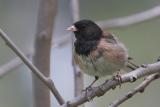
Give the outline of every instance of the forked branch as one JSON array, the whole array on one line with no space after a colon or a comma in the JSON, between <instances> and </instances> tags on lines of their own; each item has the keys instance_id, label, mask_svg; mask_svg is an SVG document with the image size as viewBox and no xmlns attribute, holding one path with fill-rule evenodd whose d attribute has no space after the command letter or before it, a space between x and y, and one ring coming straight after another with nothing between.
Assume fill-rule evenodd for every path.
<instances>
[{"instance_id":1,"label":"forked branch","mask_svg":"<svg viewBox=\"0 0 160 107\"><path fill-rule=\"evenodd\" d=\"M119 86L119 82L113 79L111 79L109 80L97 87L93 87L91 91L90 89L86 94L85 92L80 95L72 100L67 102L67 103L64 104L60 107L74 107L82 104L96 97L99 97L103 95L108 91L111 89L115 88L118 84ZM128 82L133 82L140 78L145 77L143 76L150 75L156 73L160 73L160 62L156 62L158 63L149 64L144 68L145 67L141 67L129 73L127 73L121 76L122 80L122 84Z\"/></svg>"}]
</instances>

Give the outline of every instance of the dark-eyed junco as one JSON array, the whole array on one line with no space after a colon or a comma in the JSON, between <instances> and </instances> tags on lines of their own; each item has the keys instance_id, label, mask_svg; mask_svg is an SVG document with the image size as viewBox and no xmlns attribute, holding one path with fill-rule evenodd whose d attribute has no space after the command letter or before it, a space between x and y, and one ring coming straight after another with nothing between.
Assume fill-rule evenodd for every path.
<instances>
[{"instance_id":1,"label":"dark-eyed junco","mask_svg":"<svg viewBox=\"0 0 160 107\"><path fill-rule=\"evenodd\" d=\"M112 34L108 32L103 32L101 28L91 20L81 20L76 22L70 27L66 29L69 31L70 31L74 32L76 40L75 39L74 45L75 49L74 50L74 59L76 63L80 68L83 72L87 74L95 77L95 81L96 80L100 77L102 77L108 75L113 75L113 73L125 67L128 61L128 55L126 47ZM93 84L95 82L94 80Z\"/></svg>"}]
</instances>

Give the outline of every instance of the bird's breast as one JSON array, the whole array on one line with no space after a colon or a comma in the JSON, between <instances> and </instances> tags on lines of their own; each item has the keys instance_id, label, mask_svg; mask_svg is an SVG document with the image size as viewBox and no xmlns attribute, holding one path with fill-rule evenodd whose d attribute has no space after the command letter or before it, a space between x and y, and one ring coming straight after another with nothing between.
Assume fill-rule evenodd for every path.
<instances>
[{"instance_id":1,"label":"bird's breast","mask_svg":"<svg viewBox=\"0 0 160 107\"><path fill-rule=\"evenodd\" d=\"M114 61L112 61L108 59L107 60L105 56L101 56L95 59L91 58L93 57L88 56L78 55L77 58L78 63L77 63L82 71L87 74L92 76L96 76L103 77L101 76L111 75L116 71L117 71L123 67L124 65L124 63L118 63Z\"/></svg>"}]
</instances>

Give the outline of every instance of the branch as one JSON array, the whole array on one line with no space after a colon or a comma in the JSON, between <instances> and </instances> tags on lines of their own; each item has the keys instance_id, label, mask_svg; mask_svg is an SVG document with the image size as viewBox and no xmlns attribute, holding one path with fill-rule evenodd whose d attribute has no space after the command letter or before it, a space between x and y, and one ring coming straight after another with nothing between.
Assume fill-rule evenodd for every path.
<instances>
[{"instance_id":1,"label":"branch","mask_svg":"<svg viewBox=\"0 0 160 107\"><path fill-rule=\"evenodd\" d=\"M67 101L69 102L64 104L60 107L74 107L78 105L80 105L96 97L99 97L103 95L108 91L111 89L115 88L118 84L119 86L119 82L113 79L109 79L111 80L108 80L104 83L99 86L95 87L94 87L86 93L85 92L80 95L74 99L70 101ZM131 72L125 74L121 76L122 80L122 83L131 82L133 82L138 79L147 75L148 75L156 73L160 73L160 62L156 62L158 63L149 64L144 68L145 67L141 67Z\"/></svg>"},{"instance_id":2,"label":"branch","mask_svg":"<svg viewBox=\"0 0 160 107\"><path fill-rule=\"evenodd\" d=\"M33 57L33 62L34 64L40 71L44 76L49 77L50 75L50 63L51 45L53 30L54 21L57 11L57 0L40 0L39 10L38 12L37 23L37 27L34 44L35 50ZM34 74L32 77L34 96L34 107L50 107L51 102L50 99L50 92Z\"/></svg>"},{"instance_id":3,"label":"branch","mask_svg":"<svg viewBox=\"0 0 160 107\"><path fill-rule=\"evenodd\" d=\"M104 21L97 21L97 24L101 26L103 29L116 28L122 28L130 26L136 24L151 20L156 18L160 17L160 6L156 6L156 7L150 9L143 12L138 13L131 15L123 17L113 19Z\"/></svg>"},{"instance_id":4,"label":"branch","mask_svg":"<svg viewBox=\"0 0 160 107\"><path fill-rule=\"evenodd\" d=\"M13 51L14 51L14 52L24 63L40 80L49 88L56 98L60 105L64 104L64 100L63 99L59 93L54 85L53 81L51 79L44 76L31 62L31 60L30 62L27 58L17 47L10 39L5 32L1 29L0 30L0 35L5 42L8 47Z\"/></svg>"},{"instance_id":5,"label":"branch","mask_svg":"<svg viewBox=\"0 0 160 107\"><path fill-rule=\"evenodd\" d=\"M159 74L154 74L150 75L146 78L145 79L140 85L133 90L129 92L125 95L111 103L112 104L108 107L117 107L124 102L129 99L133 96L138 93L138 92L143 93L146 87L153 81L159 78L160 78L160 74L158 73Z\"/></svg>"}]
</instances>

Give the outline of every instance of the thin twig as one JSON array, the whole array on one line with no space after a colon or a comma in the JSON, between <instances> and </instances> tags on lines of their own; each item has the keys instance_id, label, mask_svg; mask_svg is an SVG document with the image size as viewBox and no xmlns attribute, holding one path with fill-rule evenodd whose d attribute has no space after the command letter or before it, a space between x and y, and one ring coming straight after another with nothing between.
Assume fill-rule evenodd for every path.
<instances>
[{"instance_id":1,"label":"thin twig","mask_svg":"<svg viewBox=\"0 0 160 107\"><path fill-rule=\"evenodd\" d=\"M10 39L5 32L1 29L0 30L0 35L5 42L8 47L13 51L15 52L15 53L24 63L39 79L50 89L56 98L60 105L64 104L64 101L60 94L57 90L55 86L54 85L53 81L51 79L44 76L31 62L31 60L30 62L27 58L17 47Z\"/></svg>"},{"instance_id":2,"label":"thin twig","mask_svg":"<svg viewBox=\"0 0 160 107\"><path fill-rule=\"evenodd\" d=\"M86 93L85 92L80 95L72 100L67 102L67 103L64 104L60 107L74 107L82 104L88 101L89 101L97 96L98 97L102 96L103 95L108 91L111 89L115 88L118 84L119 86L119 82L113 79L111 79L107 81L99 86L95 87L94 87ZM138 79L147 75L153 74L156 73L160 73L160 62L156 62L158 63L148 64L146 68L141 67L137 69L123 75L121 75L122 83L131 82L133 82Z\"/></svg>"},{"instance_id":3,"label":"thin twig","mask_svg":"<svg viewBox=\"0 0 160 107\"><path fill-rule=\"evenodd\" d=\"M15 58L0 66L0 78L1 78L8 73L12 71L14 70L12 69L14 69L22 64L22 62L19 57L17 57ZM29 57L31 55L28 54L25 56Z\"/></svg>"},{"instance_id":4,"label":"thin twig","mask_svg":"<svg viewBox=\"0 0 160 107\"><path fill-rule=\"evenodd\" d=\"M147 77L145 79L141 84L131 91L129 92L125 95L111 103L109 107L117 107L124 102L129 99L133 96L139 92L141 93L144 92L145 88L153 81L159 78L160 78L160 74L158 73L159 74L154 74L150 75Z\"/></svg>"},{"instance_id":5,"label":"thin twig","mask_svg":"<svg viewBox=\"0 0 160 107\"><path fill-rule=\"evenodd\" d=\"M98 23L103 29L116 28L122 28L126 27L140 23L154 19L160 17L160 6L155 6L157 7L154 7L148 10L138 13L123 17L113 19L109 20L101 21L97 21L97 25Z\"/></svg>"}]
</instances>

